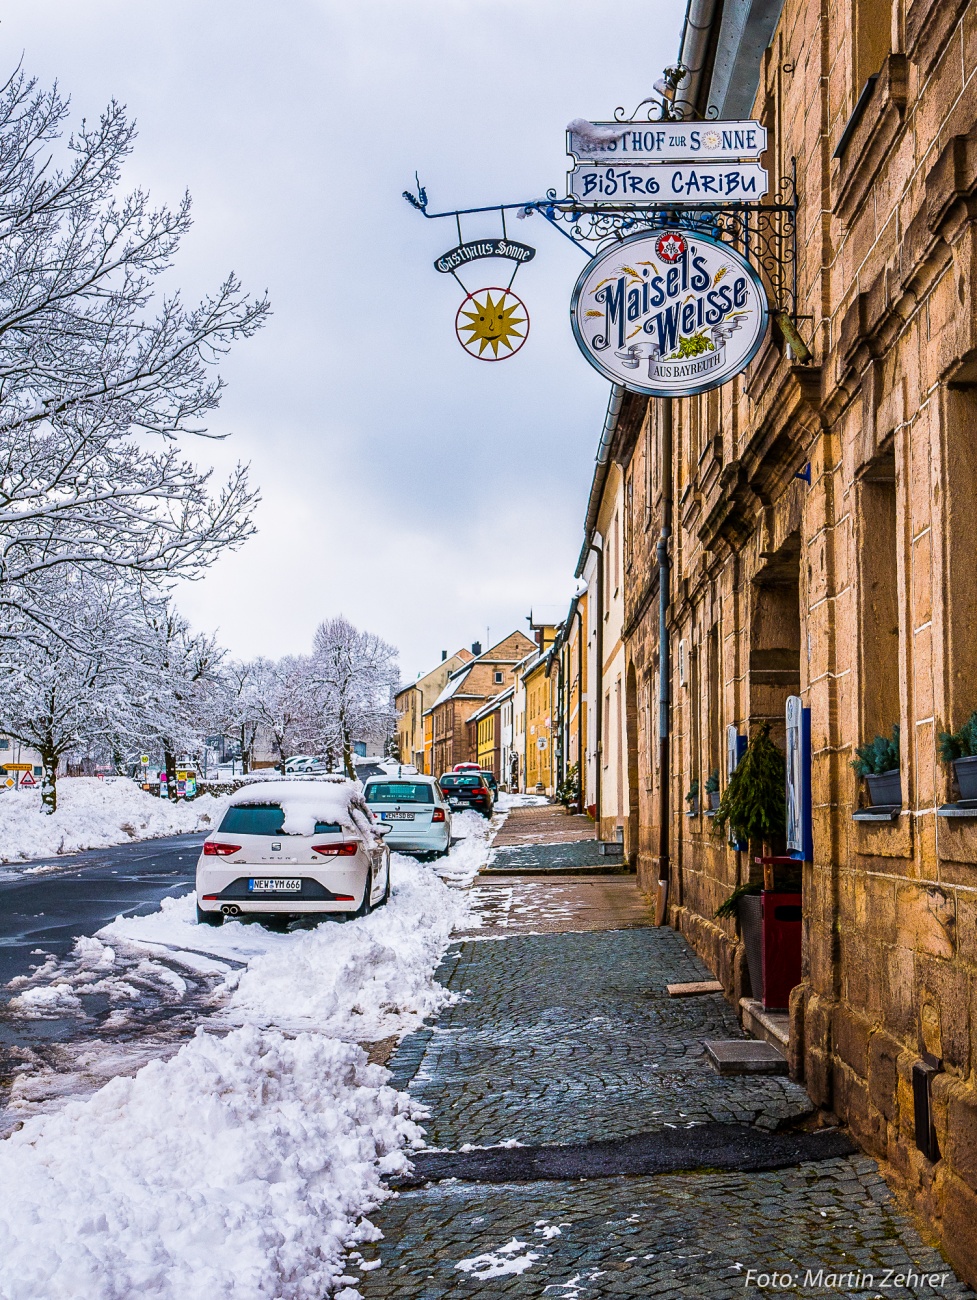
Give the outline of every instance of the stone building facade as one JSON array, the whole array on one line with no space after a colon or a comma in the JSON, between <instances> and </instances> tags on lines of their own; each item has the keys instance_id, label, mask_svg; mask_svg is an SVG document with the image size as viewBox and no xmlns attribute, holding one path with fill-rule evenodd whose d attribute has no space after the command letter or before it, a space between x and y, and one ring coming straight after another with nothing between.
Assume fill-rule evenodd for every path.
<instances>
[{"instance_id":1,"label":"stone building facade","mask_svg":"<svg viewBox=\"0 0 977 1300\"><path fill-rule=\"evenodd\" d=\"M462 647L449 657L446 652L442 652L442 659L436 668L419 677L396 693L394 700L397 713L397 752L401 762L415 765L420 772L427 772L425 749L425 715L444 688L451 674L465 663L474 658L474 654Z\"/></svg>"},{"instance_id":2,"label":"stone building facade","mask_svg":"<svg viewBox=\"0 0 977 1300\"><path fill-rule=\"evenodd\" d=\"M798 694L811 710L814 860L803 868L803 977L790 998L790 1063L817 1103L835 1112L896 1179L963 1276L977 1283L977 823L959 802L952 768L939 760L938 734L959 728L977 707L977 563L972 516L977 477L977 0L848 0L840 5L784 0L784 7L691 0L685 42L697 41L686 105L701 116L755 115L767 125L772 189L797 165L798 325L814 356L802 365L773 331L745 374L715 392L668 404L629 397L614 423L610 446L622 504L624 694L637 796L629 803L631 852L646 885L657 876L657 543L662 501L662 437L673 445L672 638L669 922L684 932L737 1000L747 987L743 944L735 921L715 919L716 906L752 871L748 857L713 835L706 814L684 815L690 782L725 770L726 728L748 734L766 720L782 745L786 698ZM868 797L852 766L855 747L900 726L901 809L886 821L857 818ZM931 1090L935 1152L918 1149L912 1067L937 1062Z\"/></svg>"},{"instance_id":3,"label":"stone building facade","mask_svg":"<svg viewBox=\"0 0 977 1300\"><path fill-rule=\"evenodd\" d=\"M430 711L432 730L432 773L437 776L450 769L458 762L477 761L477 752L472 752L468 721L488 700L514 684L516 667L533 648L533 644L525 634L515 631L495 645L462 665L452 673Z\"/></svg>"}]
</instances>

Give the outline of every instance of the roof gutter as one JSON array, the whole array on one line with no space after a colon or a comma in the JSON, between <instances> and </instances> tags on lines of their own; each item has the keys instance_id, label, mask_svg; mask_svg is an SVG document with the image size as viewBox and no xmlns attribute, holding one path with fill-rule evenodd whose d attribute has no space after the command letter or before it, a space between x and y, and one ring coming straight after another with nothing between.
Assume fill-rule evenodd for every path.
<instances>
[{"instance_id":1,"label":"roof gutter","mask_svg":"<svg viewBox=\"0 0 977 1300\"><path fill-rule=\"evenodd\" d=\"M584 541L574 576L580 578L586 561L598 516L610 458L610 446L617 428L626 389L622 385L612 384L605 419L597 451L595 470L587 508Z\"/></svg>"},{"instance_id":2,"label":"roof gutter","mask_svg":"<svg viewBox=\"0 0 977 1300\"><path fill-rule=\"evenodd\" d=\"M680 45L679 62L687 71L687 79L673 101L675 107L680 108L682 118L696 118L705 116L706 102L708 96L710 78L707 74L710 52L712 29L721 12L722 0L689 0Z\"/></svg>"}]
</instances>

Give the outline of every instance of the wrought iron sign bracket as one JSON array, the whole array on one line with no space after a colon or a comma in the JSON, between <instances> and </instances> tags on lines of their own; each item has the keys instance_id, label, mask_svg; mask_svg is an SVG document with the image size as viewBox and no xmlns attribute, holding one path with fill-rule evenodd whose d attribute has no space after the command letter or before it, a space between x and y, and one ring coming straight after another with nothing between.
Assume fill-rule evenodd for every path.
<instances>
[{"instance_id":1,"label":"wrought iron sign bracket","mask_svg":"<svg viewBox=\"0 0 977 1300\"><path fill-rule=\"evenodd\" d=\"M404 191L403 197L428 220L451 219L457 224L460 240L461 217L499 212L505 229L506 211L525 219L536 212L564 237L590 257L596 256L609 242L655 228L675 225L731 245L754 265L764 281L772 311L797 322L797 202L796 161L791 159L790 172L784 176L771 202L710 204L666 201L645 205L616 205L613 201L587 204L549 189L545 197L526 201L430 212L426 191L418 181L416 193Z\"/></svg>"}]
</instances>

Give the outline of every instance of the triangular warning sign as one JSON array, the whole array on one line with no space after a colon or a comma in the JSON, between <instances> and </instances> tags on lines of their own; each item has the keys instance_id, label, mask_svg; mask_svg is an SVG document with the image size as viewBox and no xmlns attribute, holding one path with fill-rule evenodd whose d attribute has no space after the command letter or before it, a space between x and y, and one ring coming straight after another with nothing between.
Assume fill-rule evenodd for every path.
<instances>
[{"instance_id":1,"label":"triangular warning sign","mask_svg":"<svg viewBox=\"0 0 977 1300\"><path fill-rule=\"evenodd\" d=\"M36 786L37 783L35 778L32 773L28 771L21 775L20 784L20 788Z\"/></svg>"}]
</instances>

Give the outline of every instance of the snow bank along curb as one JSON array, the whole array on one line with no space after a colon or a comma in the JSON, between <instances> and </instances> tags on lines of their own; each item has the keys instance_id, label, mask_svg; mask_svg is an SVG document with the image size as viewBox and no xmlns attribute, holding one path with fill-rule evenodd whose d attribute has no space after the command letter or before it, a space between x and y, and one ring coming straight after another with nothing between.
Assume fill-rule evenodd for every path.
<instances>
[{"instance_id":1,"label":"snow bank along curb","mask_svg":"<svg viewBox=\"0 0 977 1300\"><path fill-rule=\"evenodd\" d=\"M39 790L5 791L0 797L0 862L13 863L186 832L212 830L222 816L227 801L205 794L188 803L174 803L154 797L128 778L103 779L78 777L58 781L58 809L52 816L42 812Z\"/></svg>"},{"instance_id":2,"label":"snow bank along curb","mask_svg":"<svg viewBox=\"0 0 977 1300\"><path fill-rule=\"evenodd\" d=\"M167 902L148 917L119 918L83 944L85 961L75 963L76 975L51 984L60 1014L83 1000L95 974L103 994L115 979L125 987L125 964L170 950L204 953L214 965L247 962L245 969L226 972L217 1022L231 1029L225 1038L202 1032L170 1060L145 1066L133 1079L116 1078L84 1102L72 1101L57 1113L34 1116L0 1147L0 1183L19 1188L17 1202L0 1210L0 1297L16 1300L125 1300L138 1293L169 1300L316 1300L342 1289L343 1300L358 1295L342 1271L345 1251L377 1235L365 1216L386 1194L380 1176L406 1168L405 1143L423 1144L420 1114L406 1096L386 1086L387 1072L369 1064L360 1044L408 1032L452 997L432 977L453 929L468 918L468 896L442 882L431 868L395 855L391 903L365 919L282 934L235 922L216 929L195 925L193 895ZM43 1014L44 996L39 987L24 1013Z\"/></svg>"},{"instance_id":3,"label":"snow bank along curb","mask_svg":"<svg viewBox=\"0 0 977 1300\"><path fill-rule=\"evenodd\" d=\"M280 1032L247 1028L221 1039L202 1033L169 1062L148 1065L133 1079L114 1079L86 1103L72 1103L57 1115L32 1120L0 1148L0 1181L19 1190L0 1217L0 1288L5 1300L127 1300L136 1294L190 1300L273 1297L283 1300L319 1300L339 1283L345 1250L378 1235L367 1221L356 1222L384 1197L380 1175L407 1167L402 1144L418 1135L406 1097L385 1085L386 1071L368 1064L361 1048L311 1033L288 1040Z\"/></svg>"}]
</instances>

